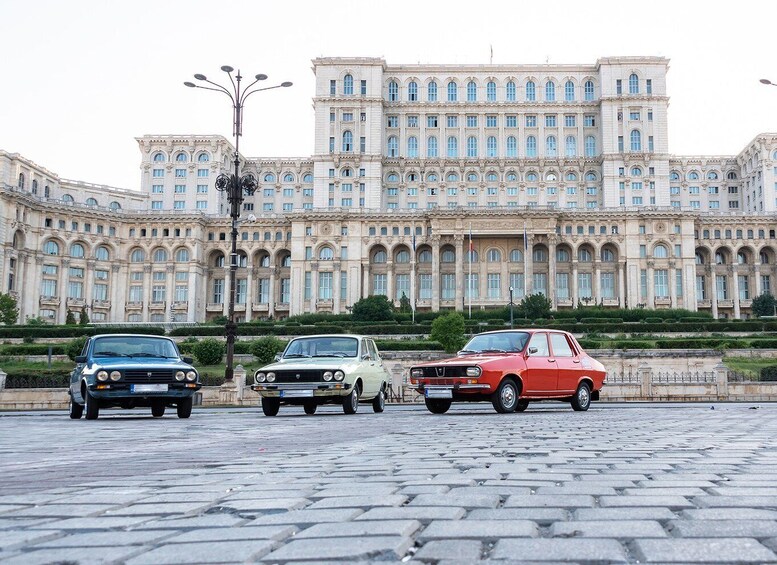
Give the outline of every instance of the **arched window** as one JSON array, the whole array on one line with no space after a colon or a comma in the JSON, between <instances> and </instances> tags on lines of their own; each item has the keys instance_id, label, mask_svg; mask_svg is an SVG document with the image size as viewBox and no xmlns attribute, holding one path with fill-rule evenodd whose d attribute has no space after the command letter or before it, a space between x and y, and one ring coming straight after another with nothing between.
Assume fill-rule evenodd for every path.
<instances>
[{"instance_id":1,"label":"arched window","mask_svg":"<svg viewBox=\"0 0 777 565\"><path fill-rule=\"evenodd\" d=\"M168 261L168 251L162 248L158 248L153 251L152 259L154 263L160 263Z\"/></svg>"},{"instance_id":2,"label":"arched window","mask_svg":"<svg viewBox=\"0 0 777 565\"><path fill-rule=\"evenodd\" d=\"M548 263L548 254L547 250L543 247L538 247L533 250L533 254L532 254L534 262L543 263Z\"/></svg>"},{"instance_id":3,"label":"arched window","mask_svg":"<svg viewBox=\"0 0 777 565\"><path fill-rule=\"evenodd\" d=\"M528 81L526 84L526 101L536 101L536 84L532 81Z\"/></svg>"},{"instance_id":4,"label":"arched window","mask_svg":"<svg viewBox=\"0 0 777 565\"><path fill-rule=\"evenodd\" d=\"M437 101L438 97L438 89L436 81L431 81L427 87L427 97L428 101L433 102Z\"/></svg>"},{"instance_id":5,"label":"arched window","mask_svg":"<svg viewBox=\"0 0 777 565\"><path fill-rule=\"evenodd\" d=\"M493 183L498 181L498 175L494 172L489 172L486 176L486 180Z\"/></svg>"},{"instance_id":6,"label":"arched window","mask_svg":"<svg viewBox=\"0 0 777 565\"><path fill-rule=\"evenodd\" d=\"M393 80L389 82L388 89L388 101L398 101L398 83Z\"/></svg>"},{"instance_id":7,"label":"arched window","mask_svg":"<svg viewBox=\"0 0 777 565\"><path fill-rule=\"evenodd\" d=\"M636 74L632 73L629 78L629 94L639 94L639 80Z\"/></svg>"},{"instance_id":8,"label":"arched window","mask_svg":"<svg viewBox=\"0 0 777 565\"><path fill-rule=\"evenodd\" d=\"M25 177L23 173L20 173L18 179L18 188L23 189L25 185Z\"/></svg>"},{"instance_id":9,"label":"arched window","mask_svg":"<svg viewBox=\"0 0 777 565\"><path fill-rule=\"evenodd\" d=\"M408 101L418 101L418 86L416 82L412 81L408 84Z\"/></svg>"},{"instance_id":10,"label":"arched window","mask_svg":"<svg viewBox=\"0 0 777 565\"><path fill-rule=\"evenodd\" d=\"M281 267L286 268L292 267L291 266L291 254L287 254L282 257L281 262Z\"/></svg>"},{"instance_id":11,"label":"arched window","mask_svg":"<svg viewBox=\"0 0 777 565\"><path fill-rule=\"evenodd\" d=\"M120 203L116 201L112 201L109 206L110 209L114 211L120 210L122 208L121 207Z\"/></svg>"},{"instance_id":12,"label":"arched window","mask_svg":"<svg viewBox=\"0 0 777 565\"><path fill-rule=\"evenodd\" d=\"M565 142L565 155L568 157L575 157L577 154L576 136L567 136Z\"/></svg>"},{"instance_id":13,"label":"arched window","mask_svg":"<svg viewBox=\"0 0 777 565\"><path fill-rule=\"evenodd\" d=\"M387 157L398 157L398 140L396 136L389 136L387 143Z\"/></svg>"},{"instance_id":14,"label":"arched window","mask_svg":"<svg viewBox=\"0 0 777 565\"><path fill-rule=\"evenodd\" d=\"M735 180L739 177L737 177L737 173L733 171L732 171L727 174L727 179L730 180Z\"/></svg>"},{"instance_id":15,"label":"arched window","mask_svg":"<svg viewBox=\"0 0 777 565\"><path fill-rule=\"evenodd\" d=\"M592 255L591 251L587 248L580 248L578 251L578 261L580 262L587 263L592 261Z\"/></svg>"},{"instance_id":16,"label":"arched window","mask_svg":"<svg viewBox=\"0 0 777 565\"><path fill-rule=\"evenodd\" d=\"M294 175L290 173L286 173L283 178L283 181L286 182L293 182L294 180Z\"/></svg>"},{"instance_id":17,"label":"arched window","mask_svg":"<svg viewBox=\"0 0 777 565\"><path fill-rule=\"evenodd\" d=\"M765 265L770 263L770 259L768 253L761 251L759 255L760 260L761 264Z\"/></svg>"},{"instance_id":18,"label":"arched window","mask_svg":"<svg viewBox=\"0 0 777 565\"><path fill-rule=\"evenodd\" d=\"M615 260L615 255L613 251L611 249L607 248L603 248L601 251L601 260L604 262L614 262Z\"/></svg>"},{"instance_id":19,"label":"arched window","mask_svg":"<svg viewBox=\"0 0 777 565\"><path fill-rule=\"evenodd\" d=\"M556 137L551 135L546 138L546 156L554 157L557 156L557 146Z\"/></svg>"},{"instance_id":20,"label":"arched window","mask_svg":"<svg viewBox=\"0 0 777 565\"><path fill-rule=\"evenodd\" d=\"M410 158L418 158L418 139L414 136L409 136L407 144L407 156Z\"/></svg>"},{"instance_id":21,"label":"arched window","mask_svg":"<svg viewBox=\"0 0 777 565\"><path fill-rule=\"evenodd\" d=\"M556 254L556 261L559 262L569 262L570 260L570 254L568 250L564 248L558 248Z\"/></svg>"},{"instance_id":22,"label":"arched window","mask_svg":"<svg viewBox=\"0 0 777 565\"><path fill-rule=\"evenodd\" d=\"M638 152L642 150L641 141L641 132L635 129L631 131L630 138L630 146L632 152Z\"/></svg>"},{"instance_id":23,"label":"arched window","mask_svg":"<svg viewBox=\"0 0 777 565\"><path fill-rule=\"evenodd\" d=\"M438 181L438 177L437 173L433 172L431 172L427 175L426 180L429 182L436 182Z\"/></svg>"},{"instance_id":24,"label":"arched window","mask_svg":"<svg viewBox=\"0 0 777 565\"><path fill-rule=\"evenodd\" d=\"M565 83L565 101L575 101L575 84L570 80Z\"/></svg>"},{"instance_id":25,"label":"arched window","mask_svg":"<svg viewBox=\"0 0 777 565\"><path fill-rule=\"evenodd\" d=\"M545 176L545 180L548 181L553 182L557 181L557 175L556 173L551 171L552 172L548 172Z\"/></svg>"},{"instance_id":26,"label":"arched window","mask_svg":"<svg viewBox=\"0 0 777 565\"><path fill-rule=\"evenodd\" d=\"M497 92L496 83L492 81L487 83L487 101L496 101L497 97Z\"/></svg>"},{"instance_id":27,"label":"arched window","mask_svg":"<svg viewBox=\"0 0 777 565\"><path fill-rule=\"evenodd\" d=\"M447 98L449 102L457 102L457 83L454 81L450 81L447 86Z\"/></svg>"},{"instance_id":28,"label":"arched window","mask_svg":"<svg viewBox=\"0 0 777 565\"><path fill-rule=\"evenodd\" d=\"M448 174L446 178L448 182L457 182L459 179L458 173L452 172Z\"/></svg>"},{"instance_id":29,"label":"arched window","mask_svg":"<svg viewBox=\"0 0 777 565\"><path fill-rule=\"evenodd\" d=\"M259 262L259 267L264 268L268 268L270 265L270 258L269 254L264 254L260 257Z\"/></svg>"},{"instance_id":30,"label":"arched window","mask_svg":"<svg viewBox=\"0 0 777 565\"><path fill-rule=\"evenodd\" d=\"M466 180L469 182L477 182L479 179L478 174L474 172L468 172L466 176ZM450 173L449 177L454 174L456 173Z\"/></svg>"},{"instance_id":31,"label":"arched window","mask_svg":"<svg viewBox=\"0 0 777 565\"><path fill-rule=\"evenodd\" d=\"M594 85L592 81L589 80L584 83L584 97L585 101L594 101Z\"/></svg>"},{"instance_id":32,"label":"arched window","mask_svg":"<svg viewBox=\"0 0 777 565\"><path fill-rule=\"evenodd\" d=\"M175 253L175 261L181 263L188 262L190 259L190 254L188 248L179 248Z\"/></svg>"},{"instance_id":33,"label":"arched window","mask_svg":"<svg viewBox=\"0 0 777 565\"><path fill-rule=\"evenodd\" d=\"M73 203L74 201L74 199L72 195L65 193L67 194L63 194L62 199L63 202L69 203Z\"/></svg>"},{"instance_id":34,"label":"arched window","mask_svg":"<svg viewBox=\"0 0 777 565\"><path fill-rule=\"evenodd\" d=\"M489 249L487 253L487 259L486 257L487 262L492 263L497 263L501 262L501 252L497 249Z\"/></svg>"},{"instance_id":35,"label":"arched window","mask_svg":"<svg viewBox=\"0 0 777 565\"><path fill-rule=\"evenodd\" d=\"M473 249L470 249L467 253L466 257L468 263L477 263L479 260L479 256L477 251Z\"/></svg>"},{"instance_id":36,"label":"arched window","mask_svg":"<svg viewBox=\"0 0 777 565\"><path fill-rule=\"evenodd\" d=\"M688 175L688 179L691 180L698 180L699 178L699 174L695 171L691 171Z\"/></svg>"},{"instance_id":37,"label":"arched window","mask_svg":"<svg viewBox=\"0 0 777 565\"><path fill-rule=\"evenodd\" d=\"M155 153L153 157L153 161L156 162L164 162L165 160L165 155L162 153Z\"/></svg>"},{"instance_id":38,"label":"arched window","mask_svg":"<svg viewBox=\"0 0 777 565\"><path fill-rule=\"evenodd\" d=\"M473 158L478 156L477 142L477 138L475 136L471 136L467 138L467 157Z\"/></svg>"},{"instance_id":39,"label":"arched window","mask_svg":"<svg viewBox=\"0 0 777 565\"><path fill-rule=\"evenodd\" d=\"M641 177L642 175L642 169L639 167L634 166L631 170L631 176L634 177Z\"/></svg>"},{"instance_id":40,"label":"arched window","mask_svg":"<svg viewBox=\"0 0 777 565\"><path fill-rule=\"evenodd\" d=\"M449 136L447 142L447 156L450 158L458 158L458 139L454 136Z\"/></svg>"},{"instance_id":41,"label":"arched window","mask_svg":"<svg viewBox=\"0 0 777 565\"><path fill-rule=\"evenodd\" d=\"M188 160L187 156L185 153L181 152L176 155L176 162L187 162Z\"/></svg>"},{"instance_id":42,"label":"arched window","mask_svg":"<svg viewBox=\"0 0 777 565\"><path fill-rule=\"evenodd\" d=\"M515 82L511 80L506 85L506 101L516 101L516 87Z\"/></svg>"},{"instance_id":43,"label":"arched window","mask_svg":"<svg viewBox=\"0 0 777 565\"><path fill-rule=\"evenodd\" d=\"M438 141L436 136L429 136L427 140L427 157L434 158L439 157Z\"/></svg>"},{"instance_id":44,"label":"arched window","mask_svg":"<svg viewBox=\"0 0 777 565\"><path fill-rule=\"evenodd\" d=\"M432 261L432 253L429 249L425 249L421 251L420 251L418 255L418 262L421 263L431 263Z\"/></svg>"},{"instance_id":45,"label":"arched window","mask_svg":"<svg viewBox=\"0 0 777 565\"><path fill-rule=\"evenodd\" d=\"M535 182L539 179L537 173L533 172L529 172L526 176L526 181L529 182Z\"/></svg>"},{"instance_id":46,"label":"arched window","mask_svg":"<svg viewBox=\"0 0 777 565\"><path fill-rule=\"evenodd\" d=\"M511 249L509 257L509 261L513 263L519 263L523 262L523 252L519 249Z\"/></svg>"},{"instance_id":47,"label":"arched window","mask_svg":"<svg viewBox=\"0 0 777 565\"><path fill-rule=\"evenodd\" d=\"M577 181L577 174L573 172L568 172L565 177L567 181Z\"/></svg>"},{"instance_id":48,"label":"arched window","mask_svg":"<svg viewBox=\"0 0 777 565\"><path fill-rule=\"evenodd\" d=\"M98 246L95 251L95 258L100 261L106 261L110 260L110 253L108 248L104 246Z\"/></svg>"},{"instance_id":49,"label":"arched window","mask_svg":"<svg viewBox=\"0 0 777 565\"><path fill-rule=\"evenodd\" d=\"M670 174L670 180L672 181L676 181L680 180L680 176L678 172L676 171L672 171Z\"/></svg>"},{"instance_id":50,"label":"arched window","mask_svg":"<svg viewBox=\"0 0 777 565\"><path fill-rule=\"evenodd\" d=\"M389 173L387 176L387 182L391 183L395 183L399 181L399 178L398 174L394 173Z\"/></svg>"},{"instance_id":51,"label":"arched window","mask_svg":"<svg viewBox=\"0 0 777 565\"><path fill-rule=\"evenodd\" d=\"M334 259L334 254L332 248L327 246L323 246L319 251L319 260L330 261Z\"/></svg>"},{"instance_id":52,"label":"arched window","mask_svg":"<svg viewBox=\"0 0 777 565\"><path fill-rule=\"evenodd\" d=\"M653 250L653 257L659 259L667 258L668 254L667 247L662 244L657 244Z\"/></svg>"},{"instance_id":53,"label":"arched window","mask_svg":"<svg viewBox=\"0 0 777 565\"><path fill-rule=\"evenodd\" d=\"M380 249L376 251L373 255L373 263L378 263L382 264L387 262L387 255L385 250Z\"/></svg>"},{"instance_id":54,"label":"arched window","mask_svg":"<svg viewBox=\"0 0 777 565\"><path fill-rule=\"evenodd\" d=\"M594 136L586 136L585 141L585 157L592 157L596 156L596 141Z\"/></svg>"},{"instance_id":55,"label":"arched window","mask_svg":"<svg viewBox=\"0 0 777 565\"><path fill-rule=\"evenodd\" d=\"M85 255L84 246L79 243L73 243L70 248L70 256L74 258L83 258Z\"/></svg>"},{"instance_id":56,"label":"arched window","mask_svg":"<svg viewBox=\"0 0 777 565\"><path fill-rule=\"evenodd\" d=\"M497 144L497 138L494 136L489 136L487 139L487 157L493 158L497 157L497 153L498 149Z\"/></svg>"},{"instance_id":57,"label":"arched window","mask_svg":"<svg viewBox=\"0 0 777 565\"><path fill-rule=\"evenodd\" d=\"M477 87L475 81L470 81L467 85L467 101L472 102L477 100Z\"/></svg>"},{"instance_id":58,"label":"arched window","mask_svg":"<svg viewBox=\"0 0 777 565\"><path fill-rule=\"evenodd\" d=\"M85 202L87 206L97 206L98 204L97 200L95 198L91 197L90 197Z\"/></svg>"},{"instance_id":59,"label":"arched window","mask_svg":"<svg viewBox=\"0 0 777 565\"><path fill-rule=\"evenodd\" d=\"M586 181L593 182L597 180L597 176L595 172L591 171L588 171L585 176Z\"/></svg>"},{"instance_id":60,"label":"arched window","mask_svg":"<svg viewBox=\"0 0 777 565\"><path fill-rule=\"evenodd\" d=\"M409 263L410 261L410 254L407 250L403 249L399 251L398 251L396 255L395 262L398 263Z\"/></svg>"},{"instance_id":61,"label":"arched window","mask_svg":"<svg viewBox=\"0 0 777 565\"><path fill-rule=\"evenodd\" d=\"M349 74L345 74L343 81L343 95L353 95L353 77Z\"/></svg>"},{"instance_id":62,"label":"arched window","mask_svg":"<svg viewBox=\"0 0 777 565\"><path fill-rule=\"evenodd\" d=\"M715 254L715 264L721 265L726 264L726 260L724 252L718 251Z\"/></svg>"},{"instance_id":63,"label":"arched window","mask_svg":"<svg viewBox=\"0 0 777 565\"><path fill-rule=\"evenodd\" d=\"M59 245L54 240L49 240L43 245L43 250L46 255L59 255Z\"/></svg>"},{"instance_id":64,"label":"arched window","mask_svg":"<svg viewBox=\"0 0 777 565\"><path fill-rule=\"evenodd\" d=\"M714 171L710 171L709 173L708 171L707 178L709 180L718 180L718 174Z\"/></svg>"},{"instance_id":65,"label":"arched window","mask_svg":"<svg viewBox=\"0 0 777 565\"><path fill-rule=\"evenodd\" d=\"M219 254L215 256L214 261L214 266L216 267L223 268L225 265L225 257L223 254Z\"/></svg>"},{"instance_id":66,"label":"arched window","mask_svg":"<svg viewBox=\"0 0 777 565\"><path fill-rule=\"evenodd\" d=\"M546 82L545 91L545 101L556 101L555 88L555 84L550 80Z\"/></svg>"},{"instance_id":67,"label":"arched window","mask_svg":"<svg viewBox=\"0 0 777 565\"><path fill-rule=\"evenodd\" d=\"M743 264L747 264L748 262L747 254L743 251L739 251L737 254L737 263L741 265Z\"/></svg>"},{"instance_id":68,"label":"arched window","mask_svg":"<svg viewBox=\"0 0 777 565\"><path fill-rule=\"evenodd\" d=\"M455 252L450 249L446 249L442 251L441 256L441 262L444 263L454 263L455 261Z\"/></svg>"},{"instance_id":69,"label":"arched window","mask_svg":"<svg viewBox=\"0 0 777 565\"><path fill-rule=\"evenodd\" d=\"M269 183L275 182L275 175L271 173L267 173L264 177L264 182L271 182Z\"/></svg>"},{"instance_id":70,"label":"arched window","mask_svg":"<svg viewBox=\"0 0 777 565\"><path fill-rule=\"evenodd\" d=\"M199 154L197 158L198 162L209 162L210 158L209 159L209 154L205 152L203 152Z\"/></svg>"},{"instance_id":71,"label":"arched window","mask_svg":"<svg viewBox=\"0 0 777 565\"><path fill-rule=\"evenodd\" d=\"M526 140L526 157L537 157L537 142L535 136L528 136Z\"/></svg>"},{"instance_id":72,"label":"arched window","mask_svg":"<svg viewBox=\"0 0 777 565\"><path fill-rule=\"evenodd\" d=\"M699 252L695 252L695 264L700 265L701 265L705 264L705 260L703 255Z\"/></svg>"},{"instance_id":73,"label":"arched window","mask_svg":"<svg viewBox=\"0 0 777 565\"><path fill-rule=\"evenodd\" d=\"M310 173L306 173L303 177L303 182L308 183L312 183L314 179L313 175Z\"/></svg>"},{"instance_id":74,"label":"arched window","mask_svg":"<svg viewBox=\"0 0 777 565\"><path fill-rule=\"evenodd\" d=\"M145 253L141 248L136 248L131 251L130 256L130 263L143 263L145 260Z\"/></svg>"},{"instance_id":75,"label":"arched window","mask_svg":"<svg viewBox=\"0 0 777 565\"><path fill-rule=\"evenodd\" d=\"M342 152L353 152L353 133L349 130L343 132L342 141Z\"/></svg>"},{"instance_id":76,"label":"arched window","mask_svg":"<svg viewBox=\"0 0 777 565\"><path fill-rule=\"evenodd\" d=\"M517 157L517 141L515 136L508 136L506 144L506 150L507 154L506 155L508 158L513 157Z\"/></svg>"}]
</instances>

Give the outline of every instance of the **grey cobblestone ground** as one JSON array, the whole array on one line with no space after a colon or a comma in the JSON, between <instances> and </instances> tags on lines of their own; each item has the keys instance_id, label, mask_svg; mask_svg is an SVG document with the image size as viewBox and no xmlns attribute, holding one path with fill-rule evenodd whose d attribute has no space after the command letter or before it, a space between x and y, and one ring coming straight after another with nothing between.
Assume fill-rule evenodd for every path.
<instances>
[{"instance_id":1,"label":"grey cobblestone ground","mask_svg":"<svg viewBox=\"0 0 777 565\"><path fill-rule=\"evenodd\" d=\"M77 563L159 564L164 563L373 563L389 561L447 565L471 563L777 563L777 405L711 404L595 405L588 413L576 413L561 403L533 407L521 414L497 415L486 404L457 407L444 416L432 416L421 407L391 406L378 416L364 405L354 417L328 407L315 416L304 416L301 409L282 409L280 417L264 418L258 409L196 410L189 421L169 416L159 420L138 412L106 411L97 422L70 421L64 412L0 413L0 564Z\"/></svg>"}]
</instances>

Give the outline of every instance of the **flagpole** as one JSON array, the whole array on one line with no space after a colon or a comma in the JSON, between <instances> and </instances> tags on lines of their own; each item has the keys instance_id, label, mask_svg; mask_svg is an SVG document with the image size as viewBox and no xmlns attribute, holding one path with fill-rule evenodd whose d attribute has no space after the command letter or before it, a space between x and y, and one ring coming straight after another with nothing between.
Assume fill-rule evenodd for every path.
<instances>
[{"instance_id":1,"label":"flagpole","mask_svg":"<svg viewBox=\"0 0 777 565\"><path fill-rule=\"evenodd\" d=\"M471 320L472 298L472 253L473 249L472 238L472 228L470 222L469 235L469 251L468 255L469 259L469 278L468 282L469 296L469 317Z\"/></svg>"}]
</instances>

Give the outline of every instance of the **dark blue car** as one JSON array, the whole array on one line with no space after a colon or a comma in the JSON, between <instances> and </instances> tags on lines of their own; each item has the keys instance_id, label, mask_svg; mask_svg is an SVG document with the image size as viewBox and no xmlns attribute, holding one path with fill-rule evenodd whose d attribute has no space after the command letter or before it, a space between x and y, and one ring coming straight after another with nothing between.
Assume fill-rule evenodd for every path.
<instances>
[{"instance_id":1,"label":"dark blue car","mask_svg":"<svg viewBox=\"0 0 777 565\"><path fill-rule=\"evenodd\" d=\"M70 401L70 419L79 419L85 411L87 419L97 419L100 408L111 407L131 408L140 407L150 407L153 417L162 417L167 406L176 406L178 418L188 418L191 414L194 394L201 386L198 373L191 364L192 359L181 355L174 341L166 337L130 334L106 334L89 337L80 355L75 358L76 366L71 375L69 391Z\"/></svg>"}]
</instances>

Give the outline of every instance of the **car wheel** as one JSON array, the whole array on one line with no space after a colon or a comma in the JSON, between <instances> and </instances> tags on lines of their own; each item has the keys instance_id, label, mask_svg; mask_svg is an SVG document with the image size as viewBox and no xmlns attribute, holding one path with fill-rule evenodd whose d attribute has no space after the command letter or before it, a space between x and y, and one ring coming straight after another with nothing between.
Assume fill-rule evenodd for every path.
<instances>
[{"instance_id":1,"label":"car wheel","mask_svg":"<svg viewBox=\"0 0 777 565\"><path fill-rule=\"evenodd\" d=\"M516 412L522 412L526 410L528 408L529 402L528 400L520 399L519 399L516 405Z\"/></svg>"},{"instance_id":2,"label":"car wheel","mask_svg":"<svg viewBox=\"0 0 777 565\"><path fill-rule=\"evenodd\" d=\"M358 386L354 386L351 391L343 400L343 410L345 414L355 414L358 409L358 403L359 391L357 387Z\"/></svg>"},{"instance_id":3,"label":"car wheel","mask_svg":"<svg viewBox=\"0 0 777 565\"><path fill-rule=\"evenodd\" d=\"M518 390L514 381L509 378L507 378L502 381L492 397L492 403L495 410L499 413L509 413L515 411L518 400Z\"/></svg>"},{"instance_id":4,"label":"car wheel","mask_svg":"<svg viewBox=\"0 0 777 565\"><path fill-rule=\"evenodd\" d=\"M373 411L376 413L382 413L384 410L386 397L385 388L382 386L379 392L373 400L372 403Z\"/></svg>"},{"instance_id":5,"label":"car wheel","mask_svg":"<svg viewBox=\"0 0 777 565\"><path fill-rule=\"evenodd\" d=\"M178 418L186 419L190 417L192 411L193 401L193 396L189 396L189 397L178 402L176 409Z\"/></svg>"},{"instance_id":6,"label":"car wheel","mask_svg":"<svg viewBox=\"0 0 777 565\"><path fill-rule=\"evenodd\" d=\"M318 404L309 402L304 404L304 410L305 414L312 415L314 415L317 409L317 405Z\"/></svg>"},{"instance_id":7,"label":"car wheel","mask_svg":"<svg viewBox=\"0 0 777 565\"><path fill-rule=\"evenodd\" d=\"M449 409L453 401L446 399L433 399L425 398L425 405L429 411L435 414L442 414L446 413Z\"/></svg>"},{"instance_id":8,"label":"car wheel","mask_svg":"<svg viewBox=\"0 0 777 565\"><path fill-rule=\"evenodd\" d=\"M88 420L96 420L99 415L99 406L97 400L86 390L84 397L85 401L85 405L84 409L86 413L85 417Z\"/></svg>"},{"instance_id":9,"label":"car wheel","mask_svg":"<svg viewBox=\"0 0 777 565\"><path fill-rule=\"evenodd\" d=\"M572 408L576 411L587 411L590 406L591 401L590 386L586 383L581 383L571 401Z\"/></svg>"},{"instance_id":10,"label":"car wheel","mask_svg":"<svg viewBox=\"0 0 777 565\"><path fill-rule=\"evenodd\" d=\"M261 402L262 409L265 416L275 416L278 414L280 406L280 400L277 398L272 398L262 397Z\"/></svg>"},{"instance_id":11,"label":"car wheel","mask_svg":"<svg viewBox=\"0 0 777 565\"><path fill-rule=\"evenodd\" d=\"M84 407L74 401L71 394L69 405L69 415L70 419L80 419L83 413Z\"/></svg>"},{"instance_id":12,"label":"car wheel","mask_svg":"<svg viewBox=\"0 0 777 565\"><path fill-rule=\"evenodd\" d=\"M165 408L166 408L165 404L159 401L155 401L151 406L151 410L153 418L158 418L163 416L165 412Z\"/></svg>"}]
</instances>

